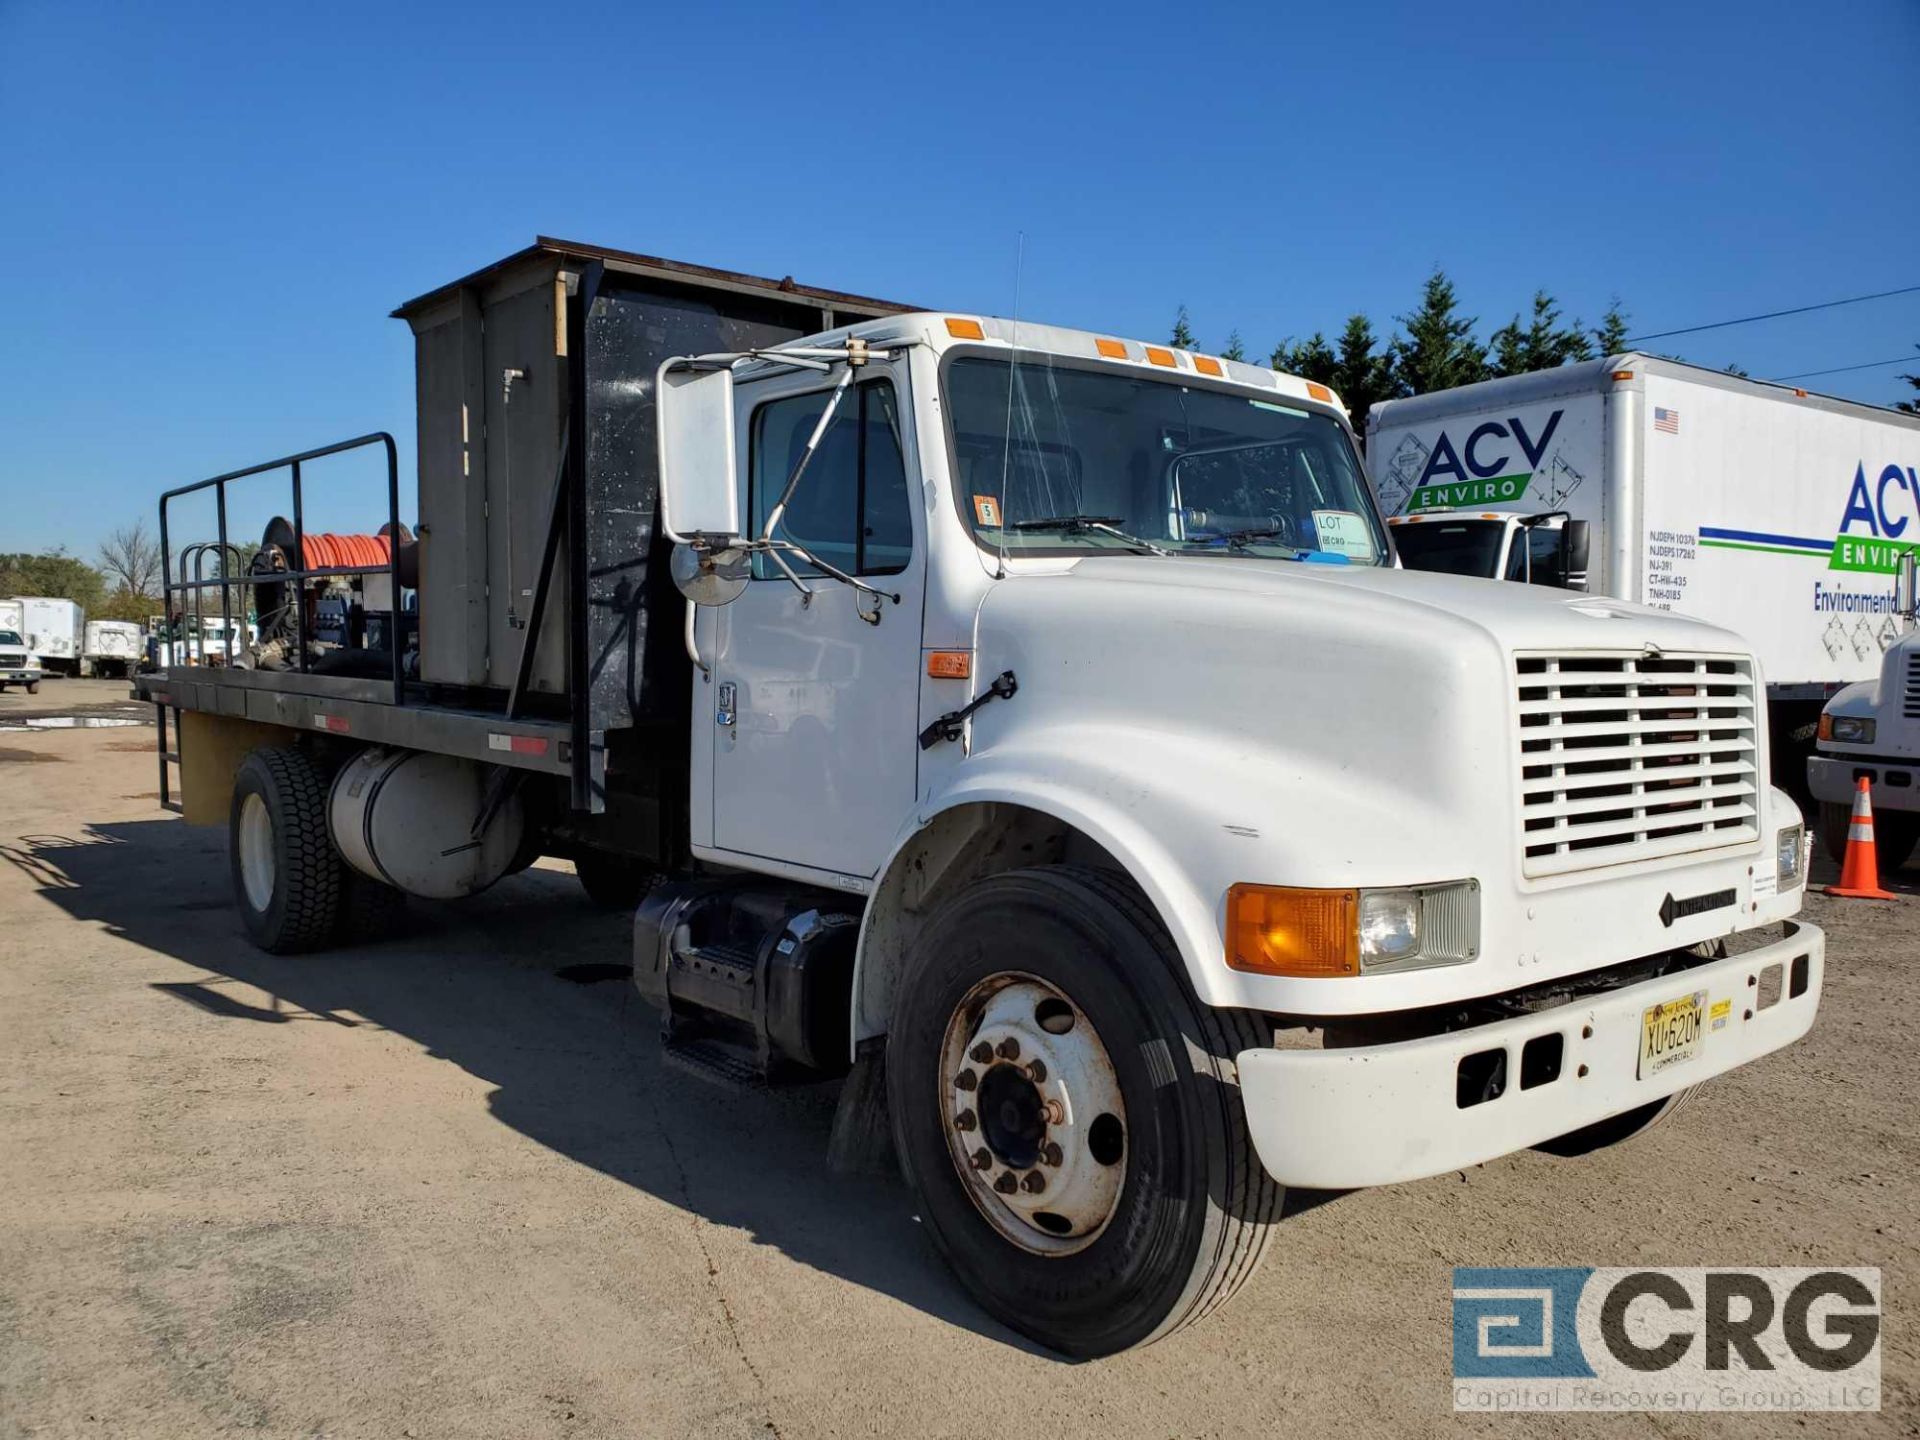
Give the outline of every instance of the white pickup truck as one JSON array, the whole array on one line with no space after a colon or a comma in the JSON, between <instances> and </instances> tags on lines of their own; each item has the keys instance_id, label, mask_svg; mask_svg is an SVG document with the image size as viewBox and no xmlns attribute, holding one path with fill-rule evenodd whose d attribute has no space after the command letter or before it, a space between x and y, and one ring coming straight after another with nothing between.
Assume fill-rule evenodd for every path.
<instances>
[{"instance_id":1,"label":"white pickup truck","mask_svg":"<svg viewBox=\"0 0 1920 1440\"><path fill-rule=\"evenodd\" d=\"M889 307L750 277L713 280L701 307L683 300L714 273L550 241L399 312L416 330L422 413L417 612L389 589L317 577L295 526L279 534L280 569L251 581L261 615L286 616L286 670L177 667L136 683L178 723L187 820L229 824L237 908L257 942L274 950L325 947L368 889L456 896L561 853L596 897L638 908L633 979L663 1014L670 1055L764 1083L849 1071L835 1135L890 1133L928 1232L979 1301L1004 1322L1062 1352L1095 1355L1140 1345L1209 1313L1244 1284L1274 1234L1284 1187L1369 1187L1463 1168L1529 1146L1569 1155L1619 1141L1667 1116L1691 1088L1799 1039L1813 1022L1822 984L1824 941L1799 921L1806 865L1801 813L1769 784L1764 681L1739 635L1613 598L1398 569L1344 411L1326 387L1244 363L1070 329L943 312L882 314L817 332L769 330L791 319ZM301 641L319 587L347 584L372 636L363 654ZM524 484L510 538L484 521ZM315 453L186 486L174 496L273 471Z\"/></svg>"},{"instance_id":2,"label":"white pickup truck","mask_svg":"<svg viewBox=\"0 0 1920 1440\"><path fill-rule=\"evenodd\" d=\"M27 645L23 637L17 630L0 628L0 693L10 685L20 685L30 693L37 693L44 672L40 659Z\"/></svg>"}]
</instances>

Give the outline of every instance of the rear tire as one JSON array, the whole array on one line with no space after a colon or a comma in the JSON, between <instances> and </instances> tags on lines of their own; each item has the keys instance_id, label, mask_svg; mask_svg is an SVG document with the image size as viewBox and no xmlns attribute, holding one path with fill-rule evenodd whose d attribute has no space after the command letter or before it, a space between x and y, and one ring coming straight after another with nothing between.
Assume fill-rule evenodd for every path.
<instances>
[{"instance_id":1,"label":"rear tire","mask_svg":"<svg viewBox=\"0 0 1920 1440\"><path fill-rule=\"evenodd\" d=\"M254 943L270 953L289 954L321 947L336 937L345 867L331 840L326 820L327 775L306 752L292 747L263 747L248 753L236 772L230 816L230 866L237 908Z\"/></svg>"},{"instance_id":2,"label":"rear tire","mask_svg":"<svg viewBox=\"0 0 1920 1440\"><path fill-rule=\"evenodd\" d=\"M1229 1299L1258 1268L1279 1213L1282 1191L1260 1166L1247 1131L1234 1062L1238 1052L1269 1040L1253 1015L1204 1006L1190 993L1179 956L1157 918L1130 886L1106 872L1053 865L995 875L966 888L934 916L898 985L888 1044L887 1083L896 1145L929 1233L962 1282L997 1319L1056 1351L1089 1358L1150 1342L1200 1318ZM1063 1065L1028 1087L1022 1077L1048 1053ZM1004 1047L1015 1032L1028 1038L1010 1057Z\"/></svg>"},{"instance_id":3,"label":"rear tire","mask_svg":"<svg viewBox=\"0 0 1920 1440\"><path fill-rule=\"evenodd\" d=\"M1888 812L1875 815L1876 848L1881 869L1888 872L1897 871L1907 864L1920 842L1920 814L1912 812Z\"/></svg>"},{"instance_id":4,"label":"rear tire","mask_svg":"<svg viewBox=\"0 0 1920 1440\"><path fill-rule=\"evenodd\" d=\"M358 944L390 939L405 922L407 909L406 893L365 876L343 863L341 879L341 896L333 938L341 944Z\"/></svg>"}]
</instances>

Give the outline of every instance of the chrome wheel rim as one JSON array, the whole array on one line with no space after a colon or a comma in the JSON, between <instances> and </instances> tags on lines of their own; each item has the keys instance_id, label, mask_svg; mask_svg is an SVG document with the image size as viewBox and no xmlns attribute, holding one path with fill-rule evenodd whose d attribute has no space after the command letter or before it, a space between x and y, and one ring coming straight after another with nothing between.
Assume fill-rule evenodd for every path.
<instances>
[{"instance_id":1,"label":"chrome wheel rim","mask_svg":"<svg viewBox=\"0 0 1920 1440\"><path fill-rule=\"evenodd\" d=\"M248 903L256 913L264 913L271 904L276 878L272 818L263 798L258 793L250 793L243 800L238 833L239 858L242 881Z\"/></svg>"},{"instance_id":2,"label":"chrome wheel rim","mask_svg":"<svg viewBox=\"0 0 1920 1440\"><path fill-rule=\"evenodd\" d=\"M1048 1256L1070 1255L1092 1243L1111 1221L1124 1189L1128 1130L1119 1081L1106 1048L1086 1014L1059 988L1030 975L1002 972L974 986L951 1014L942 1043L939 1098L951 1160L974 1204L1003 1237L1027 1252Z\"/></svg>"}]
</instances>

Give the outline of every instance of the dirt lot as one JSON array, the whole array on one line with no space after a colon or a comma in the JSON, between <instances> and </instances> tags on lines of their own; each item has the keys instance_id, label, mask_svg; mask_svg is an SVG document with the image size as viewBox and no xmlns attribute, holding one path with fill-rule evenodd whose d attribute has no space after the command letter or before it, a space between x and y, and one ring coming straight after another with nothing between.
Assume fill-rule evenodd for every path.
<instances>
[{"instance_id":1,"label":"dirt lot","mask_svg":"<svg viewBox=\"0 0 1920 1440\"><path fill-rule=\"evenodd\" d=\"M1915 1433L1920 1255L1920 1075L1907 1007L1920 966L1920 904L1809 903L1832 940L1824 1013L1807 1043L1715 1084L1670 1127L1583 1162L1527 1154L1415 1185L1343 1196L1292 1215L1264 1273L1215 1321L1139 1353L1076 1367L1035 1352L979 1313L940 1267L897 1184L836 1178L823 1169L832 1087L743 1099L660 1066L652 1017L607 970L627 959L627 925L586 905L566 867L539 868L459 907L420 906L408 933L379 947L286 960L252 951L229 908L224 836L158 812L150 729L15 731L26 698L8 693L0 710L0 976L0 1436L270 1436L1003 1435L1426 1434L1446 1429L1619 1435ZM1450 1411L1449 1288L1454 1264L1877 1264L1886 1272L1885 1410L1866 1417L1456 1419ZM72 705L80 681L31 698ZM1920 868L1895 883L1920 892Z\"/></svg>"}]
</instances>

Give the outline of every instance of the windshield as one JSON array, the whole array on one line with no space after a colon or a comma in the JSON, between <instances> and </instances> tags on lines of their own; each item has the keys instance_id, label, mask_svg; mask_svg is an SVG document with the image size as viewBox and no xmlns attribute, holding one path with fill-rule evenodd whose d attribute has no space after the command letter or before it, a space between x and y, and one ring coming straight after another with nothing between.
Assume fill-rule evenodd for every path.
<instances>
[{"instance_id":1,"label":"windshield","mask_svg":"<svg viewBox=\"0 0 1920 1440\"><path fill-rule=\"evenodd\" d=\"M23 641L16 631L0 629L0 645L13 646L18 647L23 646Z\"/></svg>"},{"instance_id":2,"label":"windshield","mask_svg":"<svg viewBox=\"0 0 1920 1440\"><path fill-rule=\"evenodd\" d=\"M1151 376L1081 368L1043 359L960 356L949 362L946 381L959 501L981 544L1008 552L1078 550L1235 554L1385 564L1388 547L1348 435L1333 417L1308 408Z\"/></svg>"},{"instance_id":3,"label":"windshield","mask_svg":"<svg viewBox=\"0 0 1920 1440\"><path fill-rule=\"evenodd\" d=\"M1497 579L1499 557L1506 530L1505 520L1436 520L1396 525L1394 537L1404 568Z\"/></svg>"}]
</instances>

